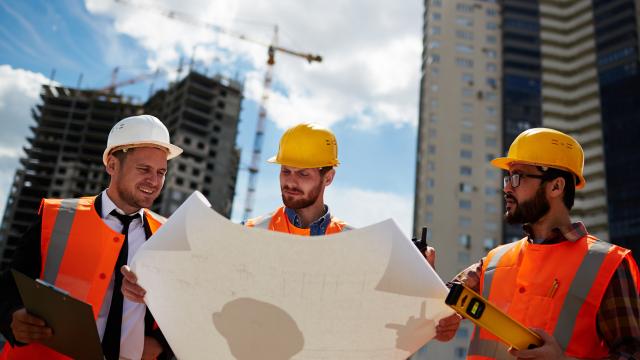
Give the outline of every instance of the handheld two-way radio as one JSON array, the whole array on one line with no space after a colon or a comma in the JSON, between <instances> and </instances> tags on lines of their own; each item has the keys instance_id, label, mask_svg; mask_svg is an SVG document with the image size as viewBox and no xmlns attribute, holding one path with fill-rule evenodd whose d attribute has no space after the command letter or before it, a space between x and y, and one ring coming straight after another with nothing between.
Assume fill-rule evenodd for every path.
<instances>
[{"instance_id":1,"label":"handheld two-way radio","mask_svg":"<svg viewBox=\"0 0 640 360\"><path fill-rule=\"evenodd\" d=\"M412 241L416 247L417 247L421 254L425 254L424 253L428 246L427 241L428 228L423 226L422 230L421 239L413 238Z\"/></svg>"},{"instance_id":2,"label":"handheld two-way radio","mask_svg":"<svg viewBox=\"0 0 640 360\"><path fill-rule=\"evenodd\" d=\"M453 283L445 302L448 305L461 315L470 320L475 324L490 332L507 344L518 350L529 349L541 346L543 343L542 339L535 333L517 321L510 317L474 291L463 285L458 283Z\"/></svg>"}]
</instances>

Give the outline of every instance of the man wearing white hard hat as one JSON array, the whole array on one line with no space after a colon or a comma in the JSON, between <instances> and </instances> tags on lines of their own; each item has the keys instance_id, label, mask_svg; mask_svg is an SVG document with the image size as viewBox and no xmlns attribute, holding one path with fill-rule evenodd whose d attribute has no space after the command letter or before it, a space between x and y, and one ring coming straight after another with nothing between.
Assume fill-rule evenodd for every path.
<instances>
[{"instance_id":1,"label":"man wearing white hard hat","mask_svg":"<svg viewBox=\"0 0 640 360\"><path fill-rule=\"evenodd\" d=\"M68 292L72 296L92 305L105 359L141 359L170 358L172 352L144 304L130 302L122 297L121 287L123 276L119 269L128 263L145 240L151 236L165 220L148 210L162 190L167 169L167 160L179 155L183 150L170 143L168 129L156 118L149 115L127 117L119 122L111 129L103 156L103 162L111 179L108 188L96 196L71 199L43 199L39 211L39 219L24 235L22 244L17 250L11 267L33 278L39 278ZM0 355L0 359L69 359L63 355L43 345L52 335L52 330L39 318L28 313L23 306L9 272L2 274L0 289L0 331L8 341Z\"/></svg>"}]
</instances>

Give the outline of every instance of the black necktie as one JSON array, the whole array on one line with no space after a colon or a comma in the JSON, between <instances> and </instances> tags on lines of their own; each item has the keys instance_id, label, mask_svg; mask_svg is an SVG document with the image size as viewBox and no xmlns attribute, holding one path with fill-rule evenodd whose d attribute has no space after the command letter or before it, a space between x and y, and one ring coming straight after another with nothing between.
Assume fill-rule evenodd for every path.
<instances>
[{"instance_id":1,"label":"black necktie","mask_svg":"<svg viewBox=\"0 0 640 360\"><path fill-rule=\"evenodd\" d=\"M124 241L118 256L114 271L114 285L110 308L107 320L105 331L102 342L103 353L106 359L111 360L115 360L119 359L123 307L123 296L121 290L123 276L120 271L120 267L127 264L128 250L128 234L129 226L134 219L141 219L139 214L129 216L118 213L115 209L109 214L119 219L123 226L121 233L125 235Z\"/></svg>"}]
</instances>

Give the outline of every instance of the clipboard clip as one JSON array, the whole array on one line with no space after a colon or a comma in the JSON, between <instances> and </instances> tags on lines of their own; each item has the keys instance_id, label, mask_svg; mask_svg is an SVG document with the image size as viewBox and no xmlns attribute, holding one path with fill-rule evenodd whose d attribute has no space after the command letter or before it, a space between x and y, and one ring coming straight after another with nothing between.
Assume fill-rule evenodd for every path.
<instances>
[{"instance_id":1,"label":"clipboard clip","mask_svg":"<svg viewBox=\"0 0 640 360\"><path fill-rule=\"evenodd\" d=\"M70 296L69 292L59 288L43 280L39 279L35 279L35 280L38 284L42 286L47 287L65 296Z\"/></svg>"}]
</instances>

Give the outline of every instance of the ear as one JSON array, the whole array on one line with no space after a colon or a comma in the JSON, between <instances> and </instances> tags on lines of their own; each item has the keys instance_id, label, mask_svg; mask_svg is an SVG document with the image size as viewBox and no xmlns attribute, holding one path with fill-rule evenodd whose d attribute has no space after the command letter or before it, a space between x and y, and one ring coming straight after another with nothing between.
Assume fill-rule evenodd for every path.
<instances>
[{"instance_id":1,"label":"ear","mask_svg":"<svg viewBox=\"0 0 640 360\"><path fill-rule=\"evenodd\" d=\"M558 177L550 182L549 185L551 189L549 193L551 197L559 197L563 196L566 183L565 184L565 179L561 177Z\"/></svg>"},{"instance_id":2,"label":"ear","mask_svg":"<svg viewBox=\"0 0 640 360\"><path fill-rule=\"evenodd\" d=\"M117 158L112 155L108 155L107 161L106 170L109 175L112 176L114 175L119 165L119 162Z\"/></svg>"},{"instance_id":3,"label":"ear","mask_svg":"<svg viewBox=\"0 0 640 360\"><path fill-rule=\"evenodd\" d=\"M335 169L331 169L324 175L324 179L323 179L325 187L330 185L332 182L334 178L335 174Z\"/></svg>"}]
</instances>

